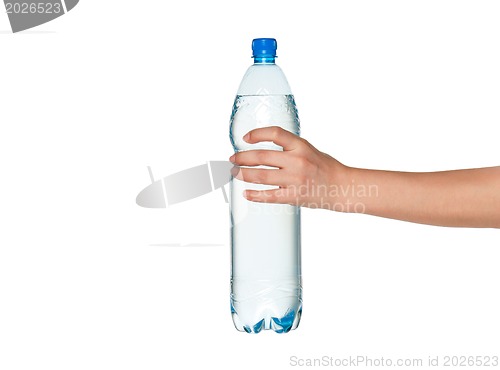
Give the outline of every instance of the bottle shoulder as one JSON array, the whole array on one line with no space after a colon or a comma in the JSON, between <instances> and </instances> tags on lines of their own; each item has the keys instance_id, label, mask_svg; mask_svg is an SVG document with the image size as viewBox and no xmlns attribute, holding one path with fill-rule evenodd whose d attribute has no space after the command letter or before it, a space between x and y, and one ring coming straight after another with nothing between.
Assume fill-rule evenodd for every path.
<instances>
[{"instance_id":1,"label":"bottle shoulder","mask_svg":"<svg viewBox=\"0 0 500 370\"><path fill-rule=\"evenodd\" d=\"M275 64L254 64L249 67L246 72L239 87L237 94L240 95L292 95L291 89L285 75L280 67Z\"/></svg>"}]
</instances>

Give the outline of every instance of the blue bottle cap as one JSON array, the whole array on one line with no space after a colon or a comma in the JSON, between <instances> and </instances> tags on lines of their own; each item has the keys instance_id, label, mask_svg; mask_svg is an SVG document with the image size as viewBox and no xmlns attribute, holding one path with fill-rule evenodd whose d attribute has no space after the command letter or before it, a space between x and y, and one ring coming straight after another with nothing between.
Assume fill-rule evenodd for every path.
<instances>
[{"instance_id":1,"label":"blue bottle cap","mask_svg":"<svg viewBox=\"0 0 500 370\"><path fill-rule=\"evenodd\" d=\"M260 58L272 58L276 57L277 43L276 39L272 38L258 38L253 40L252 44L253 58L257 57Z\"/></svg>"}]
</instances>

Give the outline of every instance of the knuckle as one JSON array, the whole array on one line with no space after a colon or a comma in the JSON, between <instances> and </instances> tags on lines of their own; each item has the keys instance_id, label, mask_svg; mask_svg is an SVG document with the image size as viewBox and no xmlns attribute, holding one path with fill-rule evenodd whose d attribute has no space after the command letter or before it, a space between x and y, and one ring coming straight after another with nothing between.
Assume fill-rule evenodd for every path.
<instances>
[{"instance_id":1,"label":"knuckle","mask_svg":"<svg viewBox=\"0 0 500 370\"><path fill-rule=\"evenodd\" d=\"M283 203L288 203L288 199L289 197L287 196L288 192L284 188L280 188L275 191L275 198L276 202Z\"/></svg>"},{"instance_id":2,"label":"knuckle","mask_svg":"<svg viewBox=\"0 0 500 370\"><path fill-rule=\"evenodd\" d=\"M300 138L301 144L305 147L310 147L311 145L306 139L302 138Z\"/></svg>"},{"instance_id":3,"label":"knuckle","mask_svg":"<svg viewBox=\"0 0 500 370\"><path fill-rule=\"evenodd\" d=\"M241 169L238 175L238 179L245 182L250 182L250 175L247 171L247 169Z\"/></svg>"},{"instance_id":4,"label":"knuckle","mask_svg":"<svg viewBox=\"0 0 500 370\"><path fill-rule=\"evenodd\" d=\"M266 183L266 181L268 178L268 174L267 170L256 170L255 173L255 181L262 184L262 183Z\"/></svg>"},{"instance_id":5,"label":"knuckle","mask_svg":"<svg viewBox=\"0 0 500 370\"><path fill-rule=\"evenodd\" d=\"M296 169L298 169L298 170L291 173L293 183L297 185L301 185L307 183L309 177L308 172L301 167Z\"/></svg>"},{"instance_id":6,"label":"knuckle","mask_svg":"<svg viewBox=\"0 0 500 370\"><path fill-rule=\"evenodd\" d=\"M308 152L309 148L309 146L305 143L301 140L298 144L296 148L296 151L301 154L305 154L304 155Z\"/></svg>"},{"instance_id":7,"label":"knuckle","mask_svg":"<svg viewBox=\"0 0 500 370\"><path fill-rule=\"evenodd\" d=\"M271 134L274 139L278 139L281 133L281 128L277 126L273 126L271 129Z\"/></svg>"},{"instance_id":8,"label":"knuckle","mask_svg":"<svg viewBox=\"0 0 500 370\"><path fill-rule=\"evenodd\" d=\"M269 156L267 151L260 151L256 153L256 159L259 164L264 163L268 160L268 156Z\"/></svg>"},{"instance_id":9,"label":"knuckle","mask_svg":"<svg viewBox=\"0 0 500 370\"><path fill-rule=\"evenodd\" d=\"M301 173L297 175L296 176L296 181L300 184L302 185L307 183L308 179L307 175Z\"/></svg>"},{"instance_id":10,"label":"knuckle","mask_svg":"<svg viewBox=\"0 0 500 370\"><path fill-rule=\"evenodd\" d=\"M295 163L296 166L301 170L303 170L307 168L309 164L309 161L304 157L297 157Z\"/></svg>"},{"instance_id":11,"label":"knuckle","mask_svg":"<svg viewBox=\"0 0 500 370\"><path fill-rule=\"evenodd\" d=\"M272 203L276 202L277 198L275 192L270 191L266 191L268 192L265 192L265 200L266 202L270 202Z\"/></svg>"}]
</instances>

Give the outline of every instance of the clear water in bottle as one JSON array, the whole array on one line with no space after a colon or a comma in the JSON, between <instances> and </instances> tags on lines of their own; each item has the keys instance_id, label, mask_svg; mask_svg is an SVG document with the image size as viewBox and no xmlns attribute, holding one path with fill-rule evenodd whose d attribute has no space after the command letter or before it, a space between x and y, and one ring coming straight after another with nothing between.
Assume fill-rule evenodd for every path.
<instances>
[{"instance_id":1,"label":"clear water in bottle","mask_svg":"<svg viewBox=\"0 0 500 370\"><path fill-rule=\"evenodd\" d=\"M251 202L245 199L243 193L246 188L259 190L275 188L271 185L252 184L233 178L230 185L231 247L231 310L234 324L238 330L255 334L267 328L279 333L286 333L298 326L302 310L301 264L300 257L300 208L292 205ZM255 64L250 67L242 81L233 106L230 128L230 137L235 151L259 149L272 150L283 150L272 142L249 144L243 140L243 136L254 128L270 126L279 126L299 136L300 125L295 102L283 72L274 62L276 43L275 39L257 39L253 41Z\"/></svg>"}]
</instances>

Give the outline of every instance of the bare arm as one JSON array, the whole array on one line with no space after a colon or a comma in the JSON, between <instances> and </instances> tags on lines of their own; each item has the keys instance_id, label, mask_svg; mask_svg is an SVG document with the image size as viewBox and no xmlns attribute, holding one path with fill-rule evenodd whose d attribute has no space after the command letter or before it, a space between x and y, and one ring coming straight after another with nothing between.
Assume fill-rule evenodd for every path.
<instances>
[{"instance_id":1,"label":"bare arm","mask_svg":"<svg viewBox=\"0 0 500 370\"><path fill-rule=\"evenodd\" d=\"M347 168L348 178L360 184L375 184L378 190L377 195L365 197L366 213L384 217L440 226L473 227L493 227L500 228L500 167L423 173L379 171Z\"/></svg>"},{"instance_id":2,"label":"bare arm","mask_svg":"<svg viewBox=\"0 0 500 370\"><path fill-rule=\"evenodd\" d=\"M355 212L419 223L443 226L468 227L487 227L500 228L500 167L421 173L370 170L348 167L326 154L319 151L304 139L277 127L255 129L244 138L248 143L271 141L283 147L283 151L252 150L235 154L229 159L239 166L268 165L276 169L239 168L236 177L245 181L280 186L279 190L247 191L245 195L250 201L294 204L314 208L324 208L344 212Z\"/></svg>"}]
</instances>

